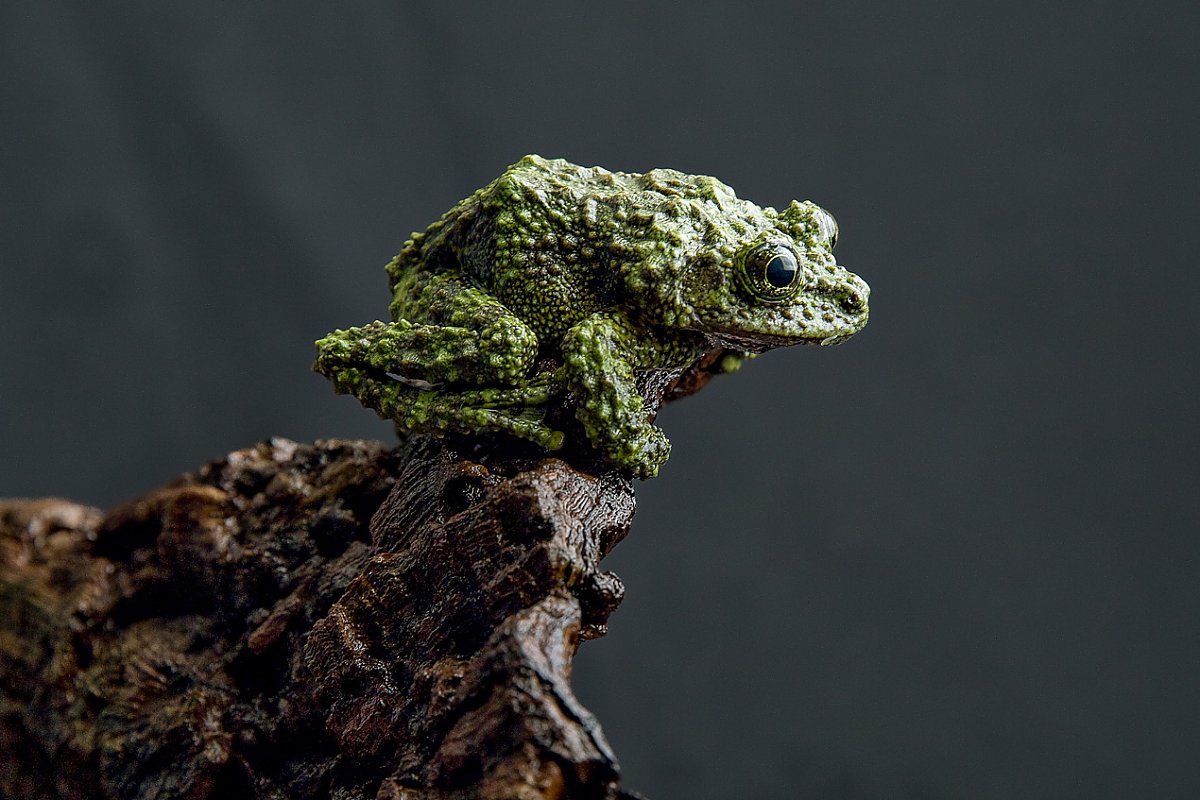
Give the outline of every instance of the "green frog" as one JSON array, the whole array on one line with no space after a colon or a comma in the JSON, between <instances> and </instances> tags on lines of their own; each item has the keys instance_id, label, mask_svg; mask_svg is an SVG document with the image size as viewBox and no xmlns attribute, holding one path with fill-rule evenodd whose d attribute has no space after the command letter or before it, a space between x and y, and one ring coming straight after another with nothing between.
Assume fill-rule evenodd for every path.
<instances>
[{"instance_id":1,"label":"green frog","mask_svg":"<svg viewBox=\"0 0 1200 800\"><path fill-rule=\"evenodd\" d=\"M739 199L731 188L715 178L658 168L638 175L529 155L451 209L425 231L414 233L386 268L392 293L390 320L336 331L319 340L315 369L402 430L418 433L506 432L553 451L563 446L565 433L548 422L547 406L557 398L570 404L591 446L611 465L643 479L655 476L671 451L667 438L652 422L658 398L652 395L700 359L721 352L719 371L733 371L744 360L772 348L803 343L829 345L843 341L867 324L869 287L863 280L838 264L832 253L839 232L833 216L812 202L793 202L781 211Z\"/></svg>"}]
</instances>

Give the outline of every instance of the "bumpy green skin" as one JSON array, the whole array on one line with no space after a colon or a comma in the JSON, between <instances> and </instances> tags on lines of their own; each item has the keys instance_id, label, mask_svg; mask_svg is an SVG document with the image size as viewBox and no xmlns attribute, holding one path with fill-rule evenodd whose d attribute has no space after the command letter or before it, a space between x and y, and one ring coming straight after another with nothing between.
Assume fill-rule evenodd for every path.
<instances>
[{"instance_id":1,"label":"bumpy green skin","mask_svg":"<svg viewBox=\"0 0 1200 800\"><path fill-rule=\"evenodd\" d=\"M831 252L837 234L834 219L811 202L793 202L780 213L737 198L731 189L714 178L661 169L631 175L529 155L411 239L387 266L393 297L390 321L335 331L319 341L315 369L331 379L338 393L349 393L404 429L416 432L508 432L553 450L563 445L563 434L545 424L545 407L552 398L568 397L592 445L614 465L643 478L654 476L671 449L635 383L648 370L677 375L717 346L752 355L774 347L802 343L833 344L860 330L867 323L867 284L837 264ZM797 265L792 284L781 288L763 278L764 247L790 251ZM725 358L724 369L736 368L740 358ZM539 372L535 364L559 364Z\"/></svg>"}]
</instances>

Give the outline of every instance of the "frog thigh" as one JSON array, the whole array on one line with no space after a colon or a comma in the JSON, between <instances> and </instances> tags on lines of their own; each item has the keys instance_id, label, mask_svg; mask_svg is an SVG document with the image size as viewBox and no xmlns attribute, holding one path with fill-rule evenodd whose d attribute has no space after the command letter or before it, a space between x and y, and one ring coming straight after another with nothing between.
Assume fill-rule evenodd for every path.
<instances>
[{"instance_id":1,"label":"frog thigh","mask_svg":"<svg viewBox=\"0 0 1200 800\"><path fill-rule=\"evenodd\" d=\"M364 326L335 331L317 342L319 352L316 369L331 378L330 371L342 366L360 367L433 384L513 385L527 374L537 354L538 342L534 331L498 301L454 275L434 276L420 290L407 292L404 285L398 286L396 299L391 306L396 322L374 322Z\"/></svg>"}]
</instances>

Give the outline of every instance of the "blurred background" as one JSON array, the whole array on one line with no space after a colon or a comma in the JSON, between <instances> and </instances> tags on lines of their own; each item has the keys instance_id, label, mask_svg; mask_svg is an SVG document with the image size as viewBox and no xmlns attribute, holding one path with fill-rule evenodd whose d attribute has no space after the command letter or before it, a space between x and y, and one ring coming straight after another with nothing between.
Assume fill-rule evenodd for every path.
<instances>
[{"instance_id":1,"label":"blurred background","mask_svg":"<svg viewBox=\"0 0 1200 800\"><path fill-rule=\"evenodd\" d=\"M717 176L763 206L812 197L840 220L839 259L873 285L871 325L845 346L774 351L660 415L675 452L659 479L640 485L634 532L607 561L629 587L608 637L581 649L575 683L619 753L628 786L655 798L1200 797L1200 541L1196 254L1200 249L1200 10L1193 2L666 3L77 3L8 1L0 19L0 496L61 495L104 507L131 498L211 459L269 436L390 438L389 428L308 370L317 336L386 315L385 263L407 238L528 151L631 172L662 166Z\"/></svg>"}]
</instances>

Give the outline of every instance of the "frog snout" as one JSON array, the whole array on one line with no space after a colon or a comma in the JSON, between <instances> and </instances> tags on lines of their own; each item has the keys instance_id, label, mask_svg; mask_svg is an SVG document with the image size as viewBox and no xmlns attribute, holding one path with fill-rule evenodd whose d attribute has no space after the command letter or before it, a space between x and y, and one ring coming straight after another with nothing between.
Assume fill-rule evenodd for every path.
<instances>
[{"instance_id":1,"label":"frog snout","mask_svg":"<svg viewBox=\"0 0 1200 800\"><path fill-rule=\"evenodd\" d=\"M850 314L858 314L866 311L870 291L869 286L859 278L851 274L848 278L838 286L834 293L843 310Z\"/></svg>"},{"instance_id":2,"label":"frog snout","mask_svg":"<svg viewBox=\"0 0 1200 800\"><path fill-rule=\"evenodd\" d=\"M856 313L866 306L866 300L863 293L856 288L851 287L842 290L838 295L838 299L844 310L850 313Z\"/></svg>"}]
</instances>

